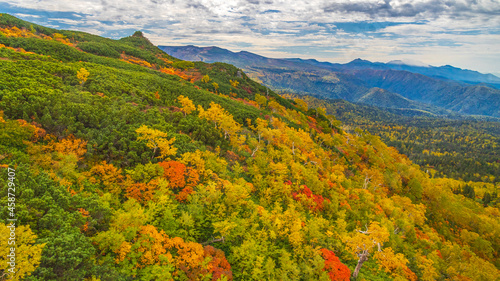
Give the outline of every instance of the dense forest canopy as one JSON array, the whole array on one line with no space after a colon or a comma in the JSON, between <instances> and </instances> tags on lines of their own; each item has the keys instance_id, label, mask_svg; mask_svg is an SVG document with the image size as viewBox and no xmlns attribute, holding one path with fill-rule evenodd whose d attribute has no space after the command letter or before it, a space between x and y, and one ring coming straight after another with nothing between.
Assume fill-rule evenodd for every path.
<instances>
[{"instance_id":1,"label":"dense forest canopy","mask_svg":"<svg viewBox=\"0 0 500 281\"><path fill-rule=\"evenodd\" d=\"M335 116L347 129L360 128L380 137L387 145L395 147L400 152L408 156L413 162L418 164L433 177L447 177L466 181L500 183L500 122L492 120L482 120L476 117L450 119L404 110L384 110L371 106L350 103L342 100L324 100L312 97L286 93L282 96L290 98L301 98L312 106L325 108L326 112Z\"/></svg>"},{"instance_id":2,"label":"dense forest canopy","mask_svg":"<svg viewBox=\"0 0 500 281\"><path fill-rule=\"evenodd\" d=\"M112 40L81 32L49 29L1 13L0 20L0 180L1 197L0 230L5 238L11 234L15 217L15 265L7 263L11 249L9 240L3 239L0 251L2 278L10 276L15 280L351 280L497 280L499 275L500 215L495 181L467 182L456 179L433 177L378 137L358 128L348 129L324 108L298 98L286 99L248 78L240 69L228 64L191 63L171 57L155 47L139 32L127 38Z\"/></svg>"}]
</instances>

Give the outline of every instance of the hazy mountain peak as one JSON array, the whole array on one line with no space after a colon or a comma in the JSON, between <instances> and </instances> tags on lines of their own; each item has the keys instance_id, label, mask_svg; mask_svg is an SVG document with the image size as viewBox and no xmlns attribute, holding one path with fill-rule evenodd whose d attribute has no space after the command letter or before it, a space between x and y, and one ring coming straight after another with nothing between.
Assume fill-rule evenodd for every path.
<instances>
[{"instance_id":1,"label":"hazy mountain peak","mask_svg":"<svg viewBox=\"0 0 500 281\"><path fill-rule=\"evenodd\" d=\"M368 64L366 63L370 64L372 63L371 61L360 59L362 58L359 58L355 59L348 64L352 64L357 63L357 64L361 63Z\"/></svg>"},{"instance_id":2,"label":"hazy mountain peak","mask_svg":"<svg viewBox=\"0 0 500 281\"><path fill-rule=\"evenodd\" d=\"M405 59L403 60L393 60L388 62L387 64L404 65L422 67L431 67L431 65L425 63L417 60Z\"/></svg>"}]
</instances>

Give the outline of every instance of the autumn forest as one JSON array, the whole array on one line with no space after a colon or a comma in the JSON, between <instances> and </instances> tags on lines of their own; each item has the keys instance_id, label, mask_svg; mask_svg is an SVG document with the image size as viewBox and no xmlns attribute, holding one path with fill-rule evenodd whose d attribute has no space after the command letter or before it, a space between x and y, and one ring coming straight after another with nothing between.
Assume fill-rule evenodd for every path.
<instances>
[{"instance_id":1,"label":"autumn forest","mask_svg":"<svg viewBox=\"0 0 500 281\"><path fill-rule=\"evenodd\" d=\"M228 64L183 61L168 55L152 44L140 31L117 41L78 31L58 30L30 23L6 14L0 14L0 227L2 235L0 250L0 280L11 280L323 280L498 280L500 275L499 153L498 122L463 121L459 133L443 130L438 134L429 129L439 122L445 128L455 127L454 123L425 118L429 125L419 129L408 119L387 113L377 122L370 121L361 111L376 111L343 103L275 92L249 78L244 71ZM433 142L408 142L426 134L432 135ZM474 168L459 170L456 163L463 161ZM9 262L15 251L15 265Z\"/></svg>"}]
</instances>

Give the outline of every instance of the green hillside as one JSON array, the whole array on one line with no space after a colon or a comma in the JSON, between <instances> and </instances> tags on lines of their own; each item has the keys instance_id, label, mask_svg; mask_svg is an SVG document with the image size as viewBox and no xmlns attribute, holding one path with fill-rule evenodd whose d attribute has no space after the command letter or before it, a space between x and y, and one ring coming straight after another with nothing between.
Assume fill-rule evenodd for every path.
<instances>
[{"instance_id":1,"label":"green hillside","mask_svg":"<svg viewBox=\"0 0 500 281\"><path fill-rule=\"evenodd\" d=\"M49 29L1 13L0 20L0 181L1 198L0 227L3 236L0 255L2 276L18 280L368 280L493 280L499 277L500 223L496 185L490 182L466 183L455 179L432 178L406 157L382 142L380 138L357 129L347 131L335 117L298 99L286 99L248 78L240 69L228 64L193 63L176 59L155 48L140 32L118 41L80 32Z\"/></svg>"}]
</instances>

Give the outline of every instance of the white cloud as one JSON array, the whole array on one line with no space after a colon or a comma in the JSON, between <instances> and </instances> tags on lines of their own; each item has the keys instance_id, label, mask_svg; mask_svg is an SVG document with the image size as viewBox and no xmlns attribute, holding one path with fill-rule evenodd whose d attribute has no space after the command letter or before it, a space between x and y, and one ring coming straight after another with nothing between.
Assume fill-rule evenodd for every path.
<instances>
[{"instance_id":1,"label":"white cloud","mask_svg":"<svg viewBox=\"0 0 500 281\"><path fill-rule=\"evenodd\" d=\"M21 13L15 13L14 15L18 17L34 18L39 18L42 16L38 15L27 14Z\"/></svg>"},{"instance_id":2,"label":"white cloud","mask_svg":"<svg viewBox=\"0 0 500 281\"><path fill-rule=\"evenodd\" d=\"M52 27L57 22L68 25L73 29L99 34L117 34L124 29L143 30L154 44L179 45L191 43L203 46L214 45L235 50L243 49L272 57L314 57L318 59L341 62L359 57L376 61L385 61L405 58L418 60L433 64L450 64L487 72L500 72L500 64L495 47L500 46L500 2L496 0L457 1L437 0L298 0L294 1L276 0L103 0L69 1L55 0L43 1L21 0L3 0L13 7L24 8L19 16L30 20L29 8L39 16L51 18ZM365 23L353 31L348 27L339 28L341 23L360 23ZM69 16L51 16L51 12L68 12ZM308 47L315 50L323 49L315 54L302 51ZM387 26L384 22L399 23Z\"/></svg>"}]
</instances>

